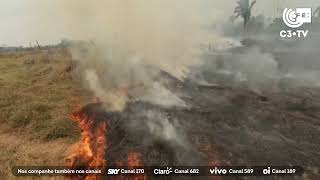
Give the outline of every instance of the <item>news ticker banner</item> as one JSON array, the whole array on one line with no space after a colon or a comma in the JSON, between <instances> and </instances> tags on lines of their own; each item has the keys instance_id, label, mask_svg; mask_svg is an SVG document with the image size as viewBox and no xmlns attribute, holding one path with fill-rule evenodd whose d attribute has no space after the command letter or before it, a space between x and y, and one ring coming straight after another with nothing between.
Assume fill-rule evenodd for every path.
<instances>
[{"instance_id":1,"label":"news ticker banner","mask_svg":"<svg viewBox=\"0 0 320 180\"><path fill-rule=\"evenodd\" d=\"M99 167L94 168L82 167L70 168L70 167L26 166L17 166L12 168L12 174L16 176L71 176L75 175L79 176L83 175L112 176L176 176L299 176L303 174L304 170L302 167L298 166L193 166L160 166L138 167L131 167L119 166L99 168Z\"/></svg>"}]
</instances>

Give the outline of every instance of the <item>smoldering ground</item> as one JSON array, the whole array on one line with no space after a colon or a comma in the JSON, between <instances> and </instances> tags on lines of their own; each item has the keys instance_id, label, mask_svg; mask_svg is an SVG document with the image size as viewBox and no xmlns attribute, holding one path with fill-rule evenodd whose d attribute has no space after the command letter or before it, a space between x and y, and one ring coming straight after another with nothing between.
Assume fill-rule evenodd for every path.
<instances>
[{"instance_id":1,"label":"smoldering ground","mask_svg":"<svg viewBox=\"0 0 320 180\"><path fill-rule=\"evenodd\" d=\"M117 112L105 114L110 126L108 151L107 155L108 162L113 163L125 158L128 151L135 150L141 153L143 162L147 165L209 165L215 163L226 165L263 165L267 164L278 165L293 165L297 164L304 167L306 171L305 176L312 178L316 177L319 146L315 142L319 142L317 119L319 112L319 96L312 89L305 92L293 91L289 93L284 92L260 95L251 90L240 87L208 87L188 82L182 82L172 76L163 74L163 86L178 94L192 108L170 108L140 101L130 102L121 113ZM291 177L280 177L284 179L291 179Z\"/></svg>"}]
</instances>

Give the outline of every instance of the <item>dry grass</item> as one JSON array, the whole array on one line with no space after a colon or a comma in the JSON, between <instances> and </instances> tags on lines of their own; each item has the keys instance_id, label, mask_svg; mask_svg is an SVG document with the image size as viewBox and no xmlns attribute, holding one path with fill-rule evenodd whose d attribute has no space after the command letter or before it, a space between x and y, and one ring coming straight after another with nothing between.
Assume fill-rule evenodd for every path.
<instances>
[{"instance_id":1,"label":"dry grass","mask_svg":"<svg viewBox=\"0 0 320 180\"><path fill-rule=\"evenodd\" d=\"M63 139L59 139L48 142L33 141L25 137L6 132L0 132L0 160L1 164L0 169L1 173L5 175L5 179L18 179L12 175L10 167L17 165L31 165L29 166L36 165L34 166L41 165L64 165L64 159L66 150L71 145ZM19 179L25 179L24 177ZM58 179L62 177L57 177Z\"/></svg>"},{"instance_id":2,"label":"dry grass","mask_svg":"<svg viewBox=\"0 0 320 180\"><path fill-rule=\"evenodd\" d=\"M66 150L79 136L79 131L76 124L70 120L69 115L81 95L80 87L73 81L70 73L67 69L71 61L70 56L61 50L21 52L10 54L0 55L0 156L0 174L4 175L10 179L15 177L10 176L10 168L15 165L58 165L63 163ZM27 65L25 61L31 59L35 62Z\"/></svg>"}]
</instances>

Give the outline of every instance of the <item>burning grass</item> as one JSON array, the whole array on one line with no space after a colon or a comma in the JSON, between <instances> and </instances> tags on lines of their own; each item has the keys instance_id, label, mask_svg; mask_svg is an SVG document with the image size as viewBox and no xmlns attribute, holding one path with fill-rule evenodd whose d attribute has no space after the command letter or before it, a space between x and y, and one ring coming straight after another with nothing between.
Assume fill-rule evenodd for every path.
<instances>
[{"instance_id":1,"label":"burning grass","mask_svg":"<svg viewBox=\"0 0 320 180\"><path fill-rule=\"evenodd\" d=\"M68 166L72 168L83 167L87 167L88 169L95 168L99 168L104 169L106 165L105 155L107 146L107 128L108 130L107 119L100 122L96 122L96 114L88 115L82 109L76 111L72 113L72 119L78 123L82 131L81 135L81 139L76 145L67 159ZM94 179L94 177L90 176L86 176L85 180ZM71 179L77 179L80 177L71 177Z\"/></svg>"},{"instance_id":2,"label":"burning grass","mask_svg":"<svg viewBox=\"0 0 320 180\"><path fill-rule=\"evenodd\" d=\"M71 118L73 121L77 122L81 130L81 137L79 141L72 147L70 153L66 159L67 165L71 168L76 169L79 167L89 169L98 169L103 172L107 165L108 139L108 132L111 127L109 125L108 120L105 116L101 101L94 104L90 104L82 108L78 108L72 113ZM142 167L143 163L141 159L141 154L135 151L131 151L127 154L128 158L126 164L121 161L115 164L119 166L128 166L129 168ZM103 178L102 176L88 175L83 175L79 176L71 176L68 178L73 179L98 180ZM115 177L114 179L120 180L124 179L141 180L145 180L147 176L134 176L130 177Z\"/></svg>"}]
</instances>

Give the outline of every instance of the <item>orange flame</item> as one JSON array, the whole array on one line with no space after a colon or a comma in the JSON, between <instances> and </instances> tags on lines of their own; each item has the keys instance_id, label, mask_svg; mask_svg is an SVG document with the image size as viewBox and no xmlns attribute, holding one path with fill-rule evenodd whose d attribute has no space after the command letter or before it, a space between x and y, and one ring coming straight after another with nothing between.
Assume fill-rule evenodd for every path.
<instances>
[{"instance_id":1,"label":"orange flame","mask_svg":"<svg viewBox=\"0 0 320 180\"><path fill-rule=\"evenodd\" d=\"M82 131L81 136L81 140L77 144L76 148L72 152L67 159L68 161L68 166L72 168L80 167L85 167L94 169L98 167L103 169L106 165L105 156L107 140L106 138L107 132L107 125L106 121L102 121L96 124L94 123L95 116L89 117L82 111L80 110L73 113L71 119L78 122L80 127ZM87 180L96 180L100 177L96 176L89 175L84 178ZM71 179L77 179L77 177L71 177Z\"/></svg>"},{"instance_id":2,"label":"orange flame","mask_svg":"<svg viewBox=\"0 0 320 180\"><path fill-rule=\"evenodd\" d=\"M105 159L106 155L107 143L107 134L108 126L107 121L96 122L95 114L90 116L86 115L83 109L78 106L78 110L72 113L71 119L78 122L82 132L80 140L67 158L68 166L72 168L85 167L89 169L93 169L102 168L103 173L107 164ZM128 168L139 168L143 167L143 163L141 159L141 155L136 152L129 152L127 161ZM148 178L144 175L135 175L130 177L118 176L111 178L117 180L145 180ZM98 180L103 178L102 176L88 175L84 175L80 176L72 176L68 178L75 180L81 179L90 180ZM118 164L122 166L122 163Z\"/></svg>"},{"instance_id":3,"label":"orange flame","mask_svg":"<svg viewBox=\"0 0 320 180\"><path fill-rule=\"evenodd\" d=\"M128 167L130 168L143 167L143 164L141 158L141 154L136 152L129 152L128 155ZM134 180L145 180L148 178L144 175L138 175L131 178Z\"/></svg>"},{"instance_id":4,"label":"orange flame","mask_svg":"<svg viewBox=\"0 0 320 180\"><path fill-rule=\"evenodd\" d=\"M141 160L141 157L140 153L134 152L133 151L128 153L127 165L128 169L142 168L143 166L143 164ZM116 176L112 179L115 180L147 180L147 176L146 176L142 174L136 174L138 175L125 176L121 175L120 176ZM125 166L126 163L122 162L118 162L117 165L120 166Z\"/></svg>"}]
</instances>

